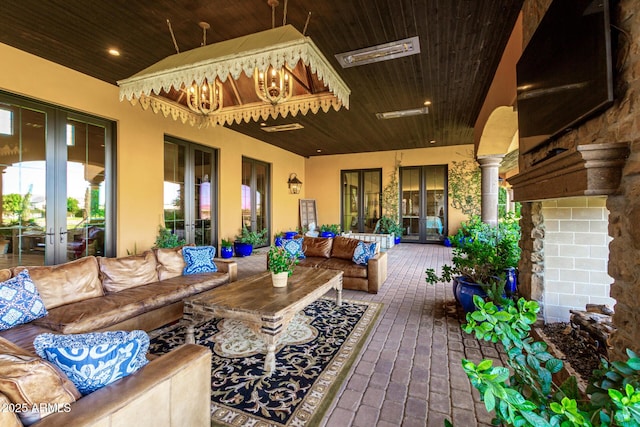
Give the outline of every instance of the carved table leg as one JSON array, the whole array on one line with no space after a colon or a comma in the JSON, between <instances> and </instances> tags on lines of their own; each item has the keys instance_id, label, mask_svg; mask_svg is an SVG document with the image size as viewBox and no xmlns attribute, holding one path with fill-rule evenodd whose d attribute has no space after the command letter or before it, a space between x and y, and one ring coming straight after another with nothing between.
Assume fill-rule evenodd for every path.
<instances>
[{"instance_id":1,"label":"carved table leg","mask_svg":"<svg viewBox=\"0 0 640 427\"><path fill-rule=\"evenodd\" d=\"M195 342L194 329L195 329L193 324L189 324L186 329L185 343L188 344L195 344Z\"/></svg>"}]
</instances>

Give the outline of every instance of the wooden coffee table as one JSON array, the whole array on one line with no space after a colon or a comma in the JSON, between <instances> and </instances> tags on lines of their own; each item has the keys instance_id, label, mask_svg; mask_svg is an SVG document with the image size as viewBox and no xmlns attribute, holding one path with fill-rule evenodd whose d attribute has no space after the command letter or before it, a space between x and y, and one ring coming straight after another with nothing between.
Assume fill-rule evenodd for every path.
<instances>
[{"instance_id":1,"label":"wooden coffee table","mask_svg":"<svg viewBox=\"0 0 640 427\"><path fill-rule=\"evenodd\" d=\"M342 302L342 271L334 270L297 267L289 278L287 287L277 288L272 287L270 272L266 272L224 285L190 298L184 300L183 319L187 325L186 343L195 343L194 334L194 326L212 318L238 319L247 322L263 340L267 349L264 367L264 371L269 374L275 370L275 350L278 339L286 330L288 324L294 315L308 305L321 297L331 289L336 289L336 303L339 307Z\"/></svg>"}]
</instances>

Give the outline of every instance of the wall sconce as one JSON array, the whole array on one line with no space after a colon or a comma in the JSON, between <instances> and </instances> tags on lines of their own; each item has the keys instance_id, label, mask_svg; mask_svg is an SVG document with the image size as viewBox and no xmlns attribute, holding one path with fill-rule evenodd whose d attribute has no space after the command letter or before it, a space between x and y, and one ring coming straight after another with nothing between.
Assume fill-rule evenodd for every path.
<instances>
[{"instance_id":1,"label":"wall sconce","mask_svg":"<svg viewBox=\"0 0 640 427\"><path fill-rule=\"evenodd\" d=\"M288 183L289 190L291 194L299 194L301 189L302 182L298 179L295 173L291 173L289 176Z\"/></svg>"}]
</instances>

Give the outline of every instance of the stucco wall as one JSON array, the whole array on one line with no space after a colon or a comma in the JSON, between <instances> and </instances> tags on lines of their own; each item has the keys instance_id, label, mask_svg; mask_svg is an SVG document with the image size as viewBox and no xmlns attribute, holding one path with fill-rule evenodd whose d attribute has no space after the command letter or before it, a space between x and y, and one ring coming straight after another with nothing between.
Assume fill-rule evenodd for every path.
<instances>
[{"instance_id":1,"label":"stucco wall","mask_svg":"<svg viewBox=\"0 0 640 427\"><path fill-rule=\"evenodd\" d=\"M389 182L396 160L400 161L400 167L446 164L450 166L453 161L469 160L473 149L473 145L462 145L453 147L435 147L406 150L365 153L354 155L337 155L312 157L306 160L306 175L309 183L305 191L305 198L316 199L319 224L334 223L340 223L340 197L341 191L340 170L378 168L382 167L383 187ZM449 206L449 234L455 233L459 227L461 222L467 218L460 211Z\"/></svg>"}]
</instances>

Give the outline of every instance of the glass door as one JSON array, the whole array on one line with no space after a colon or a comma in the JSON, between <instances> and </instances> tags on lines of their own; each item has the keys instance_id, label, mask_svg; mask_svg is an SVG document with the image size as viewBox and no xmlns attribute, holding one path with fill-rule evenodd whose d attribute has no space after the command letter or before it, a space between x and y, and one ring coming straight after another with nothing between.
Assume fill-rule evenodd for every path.
<instances>
[{"instance_id":1,"label":"glass door","mask_svg":"<svg viewBox=\"0 0 640 427\"><path fill-rule=\"evenodd\" d=\"M105 247L107 184L105 175L106 167L106 142L109 138L109 128L102 125L88 122L78 117L68 117L66 125L66 145L67 151L66 222L64 226L67 230L67 259L71 260L90 255L104 256L106 252Z\"/></svg>"},{"instance_id":2,"label":"glass door","mask_svg":"<svg viewBox=\"0 0 640 427\"><path fill-rule=\"evenodd\" d=\"M108 186L107 173L113 157L106 154L111 150L112 122L77 114L57 108L0 94L0 201L0 268L22 265L46 265L57 264L88 255L113 255L116 243L109 237L111 230L108 219L113 217L112 191Z\"/></svg>"},{"instance_id":3,"label":"glass door","mask_svg":"<svg viewBox=\"0 0 640 427\"><path fill-rule=\"evenodd\" d=\"M210 245L217 240L213 219L217 208L215 204L216 199L215 194L216 163L217 159L216 150L167 137L165 141L164 158L164 213L165 227L187 242L199 245Z\"/></svg>"},{"instance_id":4,"label":"glass door","mask_svg":"<svg viewBox=\"0 0 640 427\"><path fill-rule=\"evenodd\" d=\"M432 166L406 167L400 169L401 203L400 212L405 233L402 241L423 243L432 242L441 242L447 234L447 210L448 202L447 198L446 177L447 169L446 165Z\"/></svg>"},{"instance_id":5,"label":"glass door","mask_svg":"<svg viewBox=\"0 0 640 427\"><path fill-rule=\"evenodd\" d=\"M259 231L269 228L269 221L268 212L270 211L268 203L270 199L269 192L270 185L269 182L270 168L268 164L260 161L243 157L242 162L242 177L241 190L242 212L242 224L247 227L250 231ZM268 231L267 236L272 235Z\"/></svg>"},{"instance_id":6,"label":"glass door","mask_svg":"<svg viewBox=\"0 0 640 427\"><path fill-rule=\"evenodd\" d=\"M377 222L381 215L382 193L382 172L380 168L373 170L361 170L341 171L343 188L342 195L342 230L363 233L373 233Z\"/></svg>"}]
</instances>

